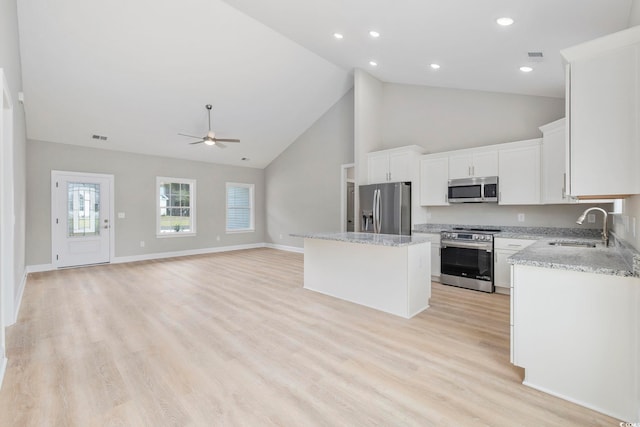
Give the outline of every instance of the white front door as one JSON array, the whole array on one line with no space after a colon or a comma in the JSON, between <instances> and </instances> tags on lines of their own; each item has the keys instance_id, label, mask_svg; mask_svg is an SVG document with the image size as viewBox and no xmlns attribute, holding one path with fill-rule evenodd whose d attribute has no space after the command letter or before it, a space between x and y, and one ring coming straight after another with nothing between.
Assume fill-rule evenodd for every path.
<instances>
[{"instance_id":1,"label":"white front door","mask_svg":"<svg viewBox=\"0 0 640 427\"><path fill-rule=\"evenodd\" d=\"M113 185L113 175L86 174L69 172L52 171L52 263L57 267L64 267L106 263L110 262L112 229L111 228L111 193Z\"/></svg>"}]
</instances>

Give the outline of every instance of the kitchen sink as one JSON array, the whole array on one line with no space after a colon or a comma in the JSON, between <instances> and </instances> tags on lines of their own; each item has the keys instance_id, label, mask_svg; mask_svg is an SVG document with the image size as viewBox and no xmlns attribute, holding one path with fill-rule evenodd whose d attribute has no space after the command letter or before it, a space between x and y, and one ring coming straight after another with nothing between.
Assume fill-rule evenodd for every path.
<instances>
[{"instance_id":1,"label":"kitchen sink","mask_svg":"<svg viewBox=\"0 0 640 427\"><path fill-rule=\"evenodd\" d=\"M596 243L591 242L571 241L552 241L554 242L549 242L549 245L556 246L574 247L581 248L594 248L596 247Z\"/></svg>"}]
</instances>

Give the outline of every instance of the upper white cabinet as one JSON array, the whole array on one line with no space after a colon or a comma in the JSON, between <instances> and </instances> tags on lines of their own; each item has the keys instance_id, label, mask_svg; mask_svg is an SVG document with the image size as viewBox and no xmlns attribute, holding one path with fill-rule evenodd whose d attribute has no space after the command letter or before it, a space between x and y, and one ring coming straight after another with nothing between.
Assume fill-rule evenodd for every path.
<instances>
[{"instance_id":1,"label":"upper white cabinet","mask_svg":"<svg viewBox=\"0 0 640 427\"><path fill-rule=\"evenodd\" d=\"M566 185L566 121L564 118L538 128L543 132L543 137L541 147L541 170L542 174L541 191L542 203L547 204L560 204L571 203L575 200L567 196Z\"/></svg>"},{"instance_id":2,"label":"upper white cabinet","mask_svg":"<svg viewBox=\"0 0 640 427\"><path fill-rule=\"evenodd\" d=\"M416 164L417 158L424 148L417 146L408 146L394 149L385 150L369 153L367 154L368 176L368 184L389 182L408 181L412 181L415 179L417 168Z\"/></svg>"},{"instance_id":3,"label":"upper white cabinet","mask_svg":"<svg viewBox=\"0 0 640 427\"><path fill-rule=\"evenodd\" d=\"M498 173L498 154L496 150L465 150L458 153L449 155L449 178L452 179L475 177L496 176Z\"/></svg>"},{"instance_id":4,"label":"upper white cabinet","mask_svg":"<svg viewBox=\"0 0 640 427\"><path fill-rule=\"evenodd\" d=\"M440 155L427 155L420 158L420 204L424 206L431 206L448 205L447 199L449 172L448 168L449 164L449 157Z\"/></svg>"},{"instance_id":5,"label":"upper white cabinet","mask_svg":"<svg viewBox=\"0 0 640 427\"><path fill-rule=\"evenodd\" d=\"M540 139L534 139L514 143L506 144L498 151L499 159L499 204L504 205L528 205L540 203Z\"/></svg>"},{"instance_id":6,"label":"upper white cabinet","mask_svg":"<svg viewBox=\"0 0 640 427\"><path fill-rule=\"evenodd\" d=\"M561 51L567 63L568 157L568 171L570 175L568 192L574 196L614 196L640 193L640 125L640 25Z\"/></svg>"}]
</instances>

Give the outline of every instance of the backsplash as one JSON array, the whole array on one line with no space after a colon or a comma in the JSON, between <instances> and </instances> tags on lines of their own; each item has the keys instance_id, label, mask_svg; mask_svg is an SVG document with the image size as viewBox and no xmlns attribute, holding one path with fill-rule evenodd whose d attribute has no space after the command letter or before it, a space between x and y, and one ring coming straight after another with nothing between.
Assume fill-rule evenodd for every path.
<instances>
[{"instance_id":1,"label":"backsplash","mask_svg":"<svg viewBox=\"0 0 640 427\"><path fill-rule=\"evenodd\" d=\"M422 207L413 220L414 224L428 223L433 224L474 224L483 226L494 225L524 227L582 228L602 228L602 217L600 213L595 213L595 223L589 223L585 221L583 225L576 224L577 219L588 207L597 206L602 208L608 212L612 210L612 203L598 204L585 203L566 205L530 205L508 206L486 203L469 203L467 204L457 204L448 206ZM524 214L524 222L517 221L519 214ZM609 218L609 226L613 220Z\"/></svg>"}]
</instances>

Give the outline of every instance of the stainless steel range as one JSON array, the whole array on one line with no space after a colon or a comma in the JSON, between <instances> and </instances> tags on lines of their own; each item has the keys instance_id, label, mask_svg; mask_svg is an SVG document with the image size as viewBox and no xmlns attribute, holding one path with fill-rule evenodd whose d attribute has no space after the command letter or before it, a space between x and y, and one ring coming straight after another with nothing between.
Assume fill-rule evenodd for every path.
<instances>
[{"instance_id":1,"label":"stainless steel range","mask_svg":"<svg viewBox=\"0 0 640 427\"><path fill-rule=\"evenodd\" d=\"M441 232L441 283L490 293L494 292L494 279L493 234L501 230L495 229L472 229L454 228L453 231Z\"/></svg>"}]
</instances>

